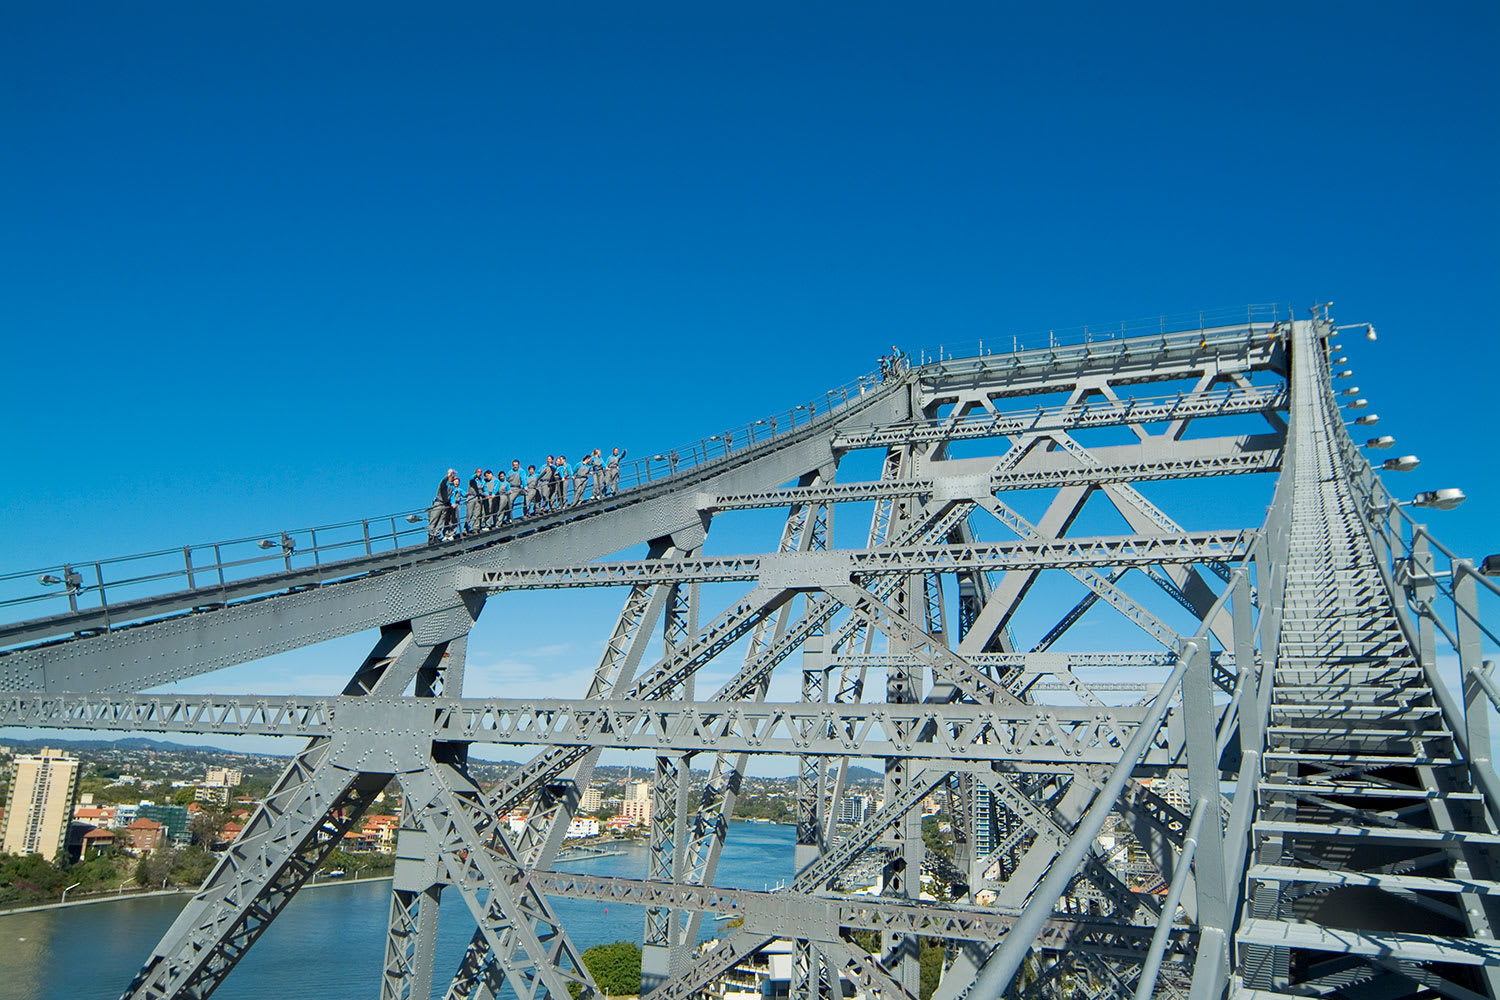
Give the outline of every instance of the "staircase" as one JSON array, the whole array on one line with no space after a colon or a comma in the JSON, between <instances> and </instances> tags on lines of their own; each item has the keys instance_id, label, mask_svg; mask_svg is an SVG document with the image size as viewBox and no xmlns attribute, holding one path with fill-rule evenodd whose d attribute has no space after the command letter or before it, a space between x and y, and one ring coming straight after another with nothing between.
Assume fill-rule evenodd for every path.
<instances>
[{"instance_id":1,"label":"staircase","mask_svg":"<svg viewBox=\"0 0 1500 1000\"><path fill-rule=\"evenodd\" d=\"M1429 683L1394 613L1337 447L1339 411L1330 393L1322 341L1305 335L1295 344L1294 389L1295 482L1289 563L1261 786L1246 878L1246 904L1236 937L1241 973L1232 993L1245 997L1313 996L1365 1000L1408 997L1480 997L1500 995L1500 943L1492 936L1500 885L1495 879L1500 838L1488 821Z\"/></svg>"}]
</instances>

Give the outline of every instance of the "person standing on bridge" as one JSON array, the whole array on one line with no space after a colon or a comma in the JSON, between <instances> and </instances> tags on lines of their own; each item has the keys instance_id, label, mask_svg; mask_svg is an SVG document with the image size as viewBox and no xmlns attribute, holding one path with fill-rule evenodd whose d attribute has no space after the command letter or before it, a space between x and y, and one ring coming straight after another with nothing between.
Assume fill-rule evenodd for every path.
<instances>
[{"instance_id":1,"label":"person standing on bridge","mask_svg":"<svg viewBox=\"0 0 1500 1000\"><path fill-rule=\"evenodd\" d=\"M486 530L496 528L499 523L499 513L500 493L503 484L495 475L493 471L486 469L484 473L483 526Z\"/></svg>"},{"instance_id":2,"label":"person standing on bridge","mask_svg":"<svg viewBox=\"0 0 1500 1000\"><path fill-rule=\"evenodd\" d=\"M572 502L575 506L584 500L584 492L587 486L592 463L589 455L586 451L584 457L580 461L573 474L573 498Z\"/></svg>"},{"instance_id":3,"label":"person standing on bridge","mask_svg":"<svg viewBox=\"0 0 1500 1000\"><path fill-rule=\"evenodd\" d=\"M503 518L502 523L507 524L511 522L513 514L513 508L516 503L522 503L521 514L525 513L524 497L526 481L524 473L518 460L513 459L511 469L506 477L508 490L504 501Z\"/></svg>"},{"instance_id":4,"label":"person standing on bridge","mask_svg":"<svg viewBox=\"0 0 1500 1000\"><path fill-rule=\"evenodd\" d=\"M538 473L535 465L527 465L524 499L524 514L531 515L538 513L542 487L541 477Z\"/></svg>"},{"instance_id":5,"label":"person standing on bridge","mask_svg":"<svg viewBox=\"0 0 1500 1000\"><path fill-rule=\"evenodd\" d=\"M482 468L476 468L473 475L469 481L466 497L467 505L467 515L465 525L466 531L474 532L480 529L483 524L485 506L483 476Z\"/></svg>"},{"instance_id":6,"label":"person standing on bridge","mask_svg":"<svg viewBox=\"0 0 1500 1000\"><path fill-rule=\"evenodd\" d=\"M605 463L606 495L613 495L619 492L620 472L620 465L626 453L616 446Z\"/></svg>"},{"instance_id":7,"label":"person standing on bridge","mask_svg":"<svg viewBox=\"0 0 1500 1000\"><path fill-rule=\"evenodd\" d=\"M548 455L546 465L541 466L541 487L540 492L541 510L552 510L552 500L555 495L556 479L558 472L555 465L556 457Z\"/></svg>"},{"instance_id":8,"label":"person standing on bridge","mask_svg":"<svg viewBox=\"0 0 1500 1000\"><path fill-rule=\"evenodd\" d=\"M441 479L433 501L428 511L429 543L442 540L447 530L448 519L451 509L451 484L457 479L456 470L450 469Z\"/></svg>"},{"instance_id":9,"label":"person standing on bridge","mask_svg":"<svg viewBox=\"0 0 1500 1000\"><path fill-rule=\"evenodd\" d=\"M558 454L554 469L557 475L555 487L555 495L557 499L559 509L568 506L568 490L569 482L572 476L572 469L564 455Z\"/></svg>"}]
</instances>

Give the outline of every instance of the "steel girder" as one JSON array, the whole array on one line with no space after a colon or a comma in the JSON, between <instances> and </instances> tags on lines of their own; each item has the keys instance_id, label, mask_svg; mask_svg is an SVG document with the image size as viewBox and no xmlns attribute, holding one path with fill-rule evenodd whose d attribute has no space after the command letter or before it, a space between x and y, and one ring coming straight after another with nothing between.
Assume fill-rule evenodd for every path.
<instances>
[{"instance_id":1,"label":"steel girder","mask_svg":"<svg viewBox=\"0 0 1500 1000\"><path fill-rule=\"evenodd\" d=\"M951 940L937 997L950 1000L993 989L1018 995L1222 992L1229 979L1266 991L1301 986L1337 996L1342 981L1489 995L1493 828L1477 823L1453 771L1463 763L1430 700L1396 713L1374 697L1330 717L1317 693L1423 683L1389 578L1349 547L1348 459L1307 428L1342 433L1331 410L1307 416L1329 373L1316 362L1320 324L1256 324L933 363L806 427L604 507L569 512L475 545L436 546L399 565L324 567L312 582L269 577L207 606L198 594L167 595L101 626L86 617L18 625L9 641L63 640L0 654L0 723L143 731L277 733L309 740L267 805L143 968L136 996L208 996L376 791L394 777L404 792L403 838L384 953L383 997L424 997L439 901L461 901L476 931L446 994L592 995L595 987L549 895L643 904L660 1000L693 995L778 935L794 940L798 993L832 997L842 976L874 996L915 996L918 942ZM583 699L463 697L463 643L486 604L514 590L607 585L631 588ZM605 879L550 870L601 750L642 750L659 760L651 866L644 879ZM798 758L797 877L779 894L714 885L739 784L755 754ZM385 632L342 696L145 696L143 688L376 625ZM1282 470L1266 526L1226 531L1186 529L1132 484ZM1375 891L1462 924L1476 943L1291 920L1333 889ZM919 815L935 795L964 841L966 880L927 900L916 874L929 866ZM755 507L787 507L781 542L764 555L701 557L714 520ZM1094 608L1116 610L1152 635L1155 650L1053 652ZM857 828L835 822L851 760L886 763L885 802ZM494 789L479 789L467 771L465 747L481 741L533 746L538 754ZM1339 871L1322 845L1357 839L1440 861ZM1070 534L1090 498L1111 505L1135 534L1102 538ZM1088 595L1075 607L1038 607L1032 585L1058 570L1084 583ZM833 511L863 501L873 512L863 549L834 544ZM861 447L885 451L879 481L839 483L840 460ZM744 914L745 925L703 954L694 948L704 912ZM1223 418L1264 418L1266 433L1187 438L1186 427ZM1001 496L1040 488L1057 494L1034 524ZM699 584L750 586L716 615L692 597ZM852 894L846 881L871 862L884 876L880 895ZM802 701L767 700L782 665L795 669ZM1333 551L1333 576L1299 582L1309 553ZM1043 613L1038 646L1018 645L1012 621ZM1136 398L1132 387L1158 380L1190 384L1180 395ZM705 695L701 675L735 653L733 676ZM1088 433L1124 427L1138 443L1091 446ZM1130 832L1123 855L1096 839L1116 819ZM646 560L600 560L642 541L653 547ZM655 663L641 662L658 620L667 638ZM1163 909L1149 890L1170 885L1181 905ZM1409 796L1398 816L1378 803L1394 789ZM529 818L514 837L499 817L519 809ZM1225 805L1221 779L1252 789ZM1360 666L1329 666L1335 651L1361 656ZM1414 769L1418 782L1391 784L1394 767ZM1028 411L1015 399L1063 393ZM996 525L1015 540L979 542ZM690 767L711 751L706 779ZM1345 624L1320 633L1318 614Z\"/></svg>"}]
</instances>

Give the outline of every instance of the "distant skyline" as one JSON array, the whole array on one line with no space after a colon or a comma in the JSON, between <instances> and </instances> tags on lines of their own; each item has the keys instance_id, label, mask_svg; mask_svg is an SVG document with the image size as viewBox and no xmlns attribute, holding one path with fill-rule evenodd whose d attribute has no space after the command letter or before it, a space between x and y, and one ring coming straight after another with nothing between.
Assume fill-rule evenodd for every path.
<instances>
[{"instance_id":1,"label":"distant skyline","mask_svg":"<svg viewBox=\"0 0 1500 1000\"><path fill-rule=\"evenodd\" d=\"M1418 470L1389 479L1402 493L1458 485L1470 500L1431 524L1447 545L1477 558L1499 550L1500 472L1488 458L1500 268L1500 149L1492 57L1500 37L1496 4L1203 6L805 5L582 4L538 9L469 4L420 11L392 4L68 6L25 1L10 5L0 48L0 318L10 376L0 409L9 433L0 472L0 573L370 516L425 505L441 472L617 445L645 454L781 409L869 370L893 342L909 351L1199 309L1334 299L1339 322L1374 322L1380 339L1346 344L1357 383ZM472 654L475 684L534 683L555 694L593 667L618 599L548 605L518 597ZM348 675L370 644L357 636L194 681L192 690L322 690Z\"/></svg>"}]
</instances>

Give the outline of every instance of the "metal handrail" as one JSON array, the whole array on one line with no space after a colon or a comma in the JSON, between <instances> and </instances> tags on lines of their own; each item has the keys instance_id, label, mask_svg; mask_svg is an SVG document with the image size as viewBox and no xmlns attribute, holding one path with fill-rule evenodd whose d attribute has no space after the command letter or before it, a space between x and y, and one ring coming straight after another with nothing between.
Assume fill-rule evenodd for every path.
<instances>
[{"instance_id":1,"label":"metal handrail","mask_svg":"<svg viewBox=\"0 0 1500 1000\"><path fill-rule=\"evenodd\" d=\"M129 600L153 599L175 593L199 594L210 605L232 585L300 570L316 570L320 582L341 578L337 564L404 550L412 552L414 562L428 541L428 506L373 517L95 560L59 563L0 575L0 620L17 623L48 615L6 615L6 611L69 602L65 614L83 611L103 612L105 628L113 626L108 613L120 604L119 591L130 590ZM878 373L864 374L784 412L734 427L676 449L623 463L616 493L658 483L672 476L700 472L739 459L747 451L803 432L811 425L828 420L876 392L897 386L903 371L883 383ZM15 593L19 585L34 586L34 580L49 588L37 593ZM179 587L152 586L179 580ZM597 477L592 498L599 500Z\"/></svg>"},{"instance_id":2,"label":"metal handrail","mask_svg":"<svg viewBox=\"0 0 1500 1000\"><path fill-rule=\"evenodd\" d=\"M1265 303L1149 317L1104 324L1093 324L1014 335L1004 335L953 344L943 343L919 351L915 361L921 365L959 359L1082 346L1154 335L1169 336L1176 333L1203 333L1213 329L1283 322L1292 319L1292 307L1276 303Z\"/></svg>"},{"instance_id":3,"label":"metal handrail","mask_svg":"<svg viewBox=\"0 0 1500 1000\"><path fill-rule=\"evenodd\" d=\"M1481 591L1500 598L1500 585L1485 576L1470 562L1439 541L1424 524L1417 522L1377 475L1373 466L1350 436L1330 382L1322 400L1344 459L1351 470L1356 513L1372 545L1383 581L1396 601L1392 603L1396 617L1422 670L1492 819L1500 825L1500 775L1492 755L1490 717L1494 708L1484 642L1500 647L1500 625L1489 627L1500 620L1500 611L1492 607L1487 617L1480 606ZM1443 645L1458 661L1459 692L1452 692L1437 662ZM1439 558L1446 560L1446 569L1439 566Z\"/></svg>"},{"instance_id":4,"label":"metal handrail","mask_svg":"<svg viewBox=\"0 0 1500 1000\"><path fill-rule=\"evenodd\" d=\"M336 564L406 550L416 553L427 541L429 505L375 517L164 549L99 560L64 562L0 575L0 622L14 624L58 613L33 614L33 609L67 600L67 613L103 612L103 627L111 628L110 611L121 603L116 594L129 590L129 600L152 599L179 592L203 595L205 605L226 599L229 586L300 570L315 570L316 583L339 578ZM637 488L692 471L703 471L738 458L745 451L831 418L848 407L911 376L909 367L884 380L876 373L866 373L791 408L658 453L620 463L619 491ZM1252 324L1281 314L1275 306L1251 306L1246 309L1176 317L1172 322L1198 322L1200 329L1160 332L1170 323L1166 317L1118 324L1121 335L1161 335L1163 346L1196 345L1205 332L1203 323L1242 318ZM1065 345L1053 334L1046 354L1054 359L1057 351L1088 351L1094 343L1116 339L1113 326L1106 335L1082 326L1077 345ZM931 364L944 367L952 349L940 351ZM33 585L37 580L50 589L35 593L18 592ZM155 586L181 580L181 588ZM592 495L599 497L597 471ZM991 360L977 353L980 364Z\"/></svg>"}]
</instances>

